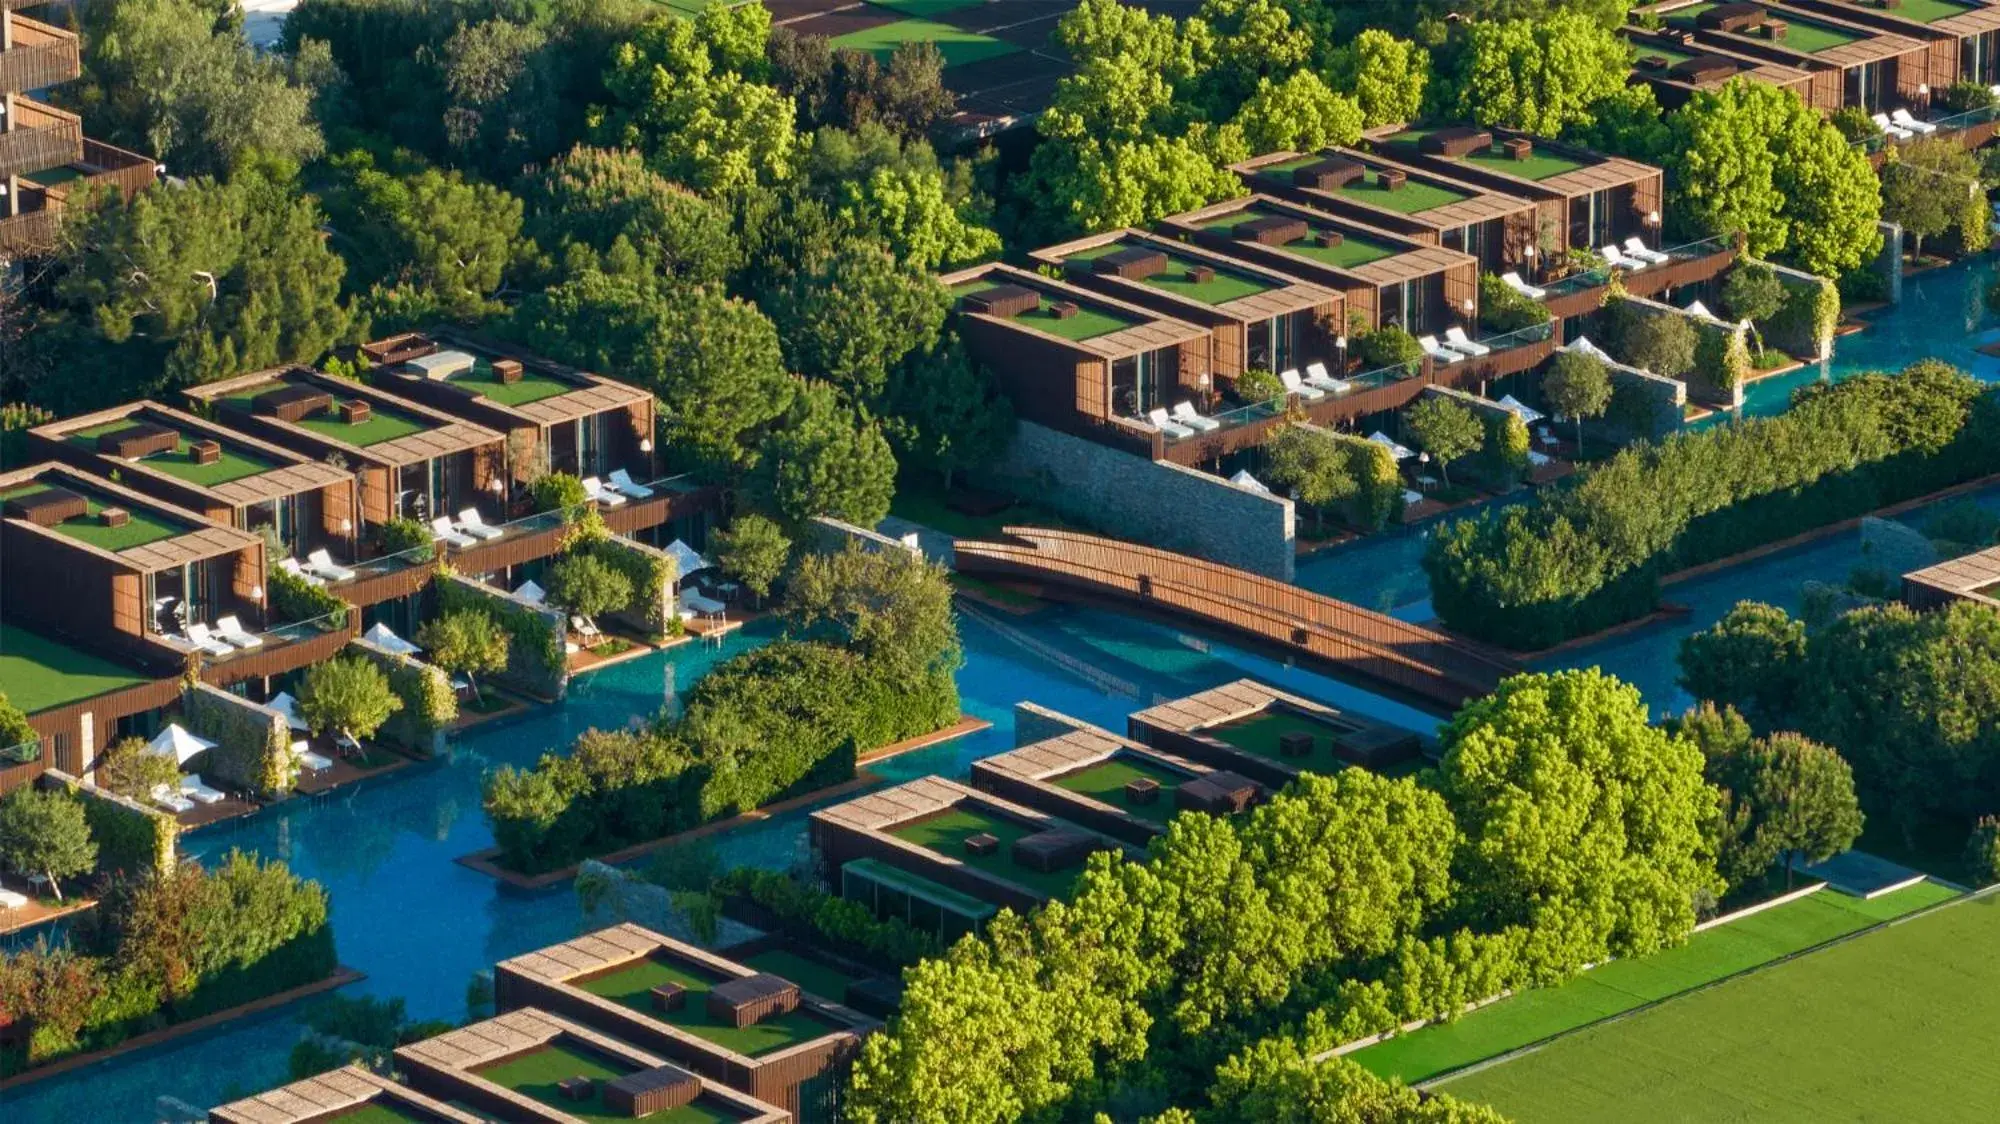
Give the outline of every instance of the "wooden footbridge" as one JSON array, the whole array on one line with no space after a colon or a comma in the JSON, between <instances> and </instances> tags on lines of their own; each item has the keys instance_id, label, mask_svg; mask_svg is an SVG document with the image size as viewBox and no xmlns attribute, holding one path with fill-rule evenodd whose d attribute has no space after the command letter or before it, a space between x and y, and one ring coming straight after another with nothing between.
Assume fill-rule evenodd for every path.
<instances>
[{"instance_id":1,"label":"wooden footbridge","mask_svg":"<svg viewBox=\"0 0 2000 1124\"><path fill-rule=\"evenodd\" d=\"M1520 670L1511 660L1452 637L1285 583L1205 560L1130 543L1063 530L1009 526L1000 541L959 540L955 548L957 570L970 576L1036 584L1057 596L1066 591L1131 600L1149 610L1281 648L1298 659L1391 688L1399 694L1447 711L1493 691L1501 679Z\"/></svg>"}]
</instances>

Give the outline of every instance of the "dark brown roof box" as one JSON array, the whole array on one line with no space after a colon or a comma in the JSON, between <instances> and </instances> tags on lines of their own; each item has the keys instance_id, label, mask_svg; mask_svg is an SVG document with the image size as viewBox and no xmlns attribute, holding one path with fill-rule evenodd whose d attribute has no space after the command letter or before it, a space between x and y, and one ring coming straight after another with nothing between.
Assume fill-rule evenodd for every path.
<instances>
[{"instance_id":1,"label":"dark brown roof box","mask_svg":"<svg viewBox=\"0 0 2000 1124\"><path fill-rule=\"evenodd\" d=\"M1136 280L1156 275L1167 269L1170 260L1164 252L1147 247L1129 247L1107 253L1092 260L1092 268L1097 274Z\"/></svg>"},{"instance_id":2,"label":"dark brown roof box","mask_svg":"<svg viewBox=\"0 0 2000 1124\"><path fill-rule=\"evenodd\" d=\"M1180 809L1223 815L1238 813L1246 810L1257 800L1260 790L1256 783L1238 774L1227 771L1219 771L1182 783L1176 789L1176 806Z\"/></svg>"},{"instance_id":3,"label":"dark brown roof box","mask_svg":"<svg viewBox=\"0 0 2000 1124\"><path fill-rule=\"evenodd\" d=\"M700 1079L694 1074L675 1065L665 1065L623 1076L605 1083L602 1090L604 1105L615 1115L638 1118L690 1105L699 1095L701 1090Z\"/></svg>"},{"instance_id":4,"label":"dark brown roof box","mask_svg":"<svg viewBox=\"0 0 2000 1124\"><path fill-rule=\"evenodd\" d=\"M1099 838L1089 832L1070 828L1053 828L1018 838L1011 847L1011 858L1015 863L1043 873L1050 873L1078 865L1101 845Z\"/></svg>"},{"instance_id":5,"label":"dark brown roof box","mask_svg":"<svg viewBox=\"0 0 2000 1124\"><path fill-rule=\"evenodd\" d=\"M40 527L53 527L69 519L85 515L88 511L88 503L83 495L58 487L50 487L34 493L9 499L6 504L6 514L10 517L23 519Z\"/></svg>"},{"instance_id":6,"label":"dark brown roof box","mask_svg":"<svg viewBox=\"0 0 2000 1124\"><path fill-rule=\"evenodd\" d=\"M793 1011L798 1005L800 992L797 984L766 972L750 976L732 979L716 984L710 989L707 1000L707 1011L710 1016L725 1021L738 1028L748 1027L771 1015Z\"/></svg>"},{"instance_id":7,"label":"dark brown roof box","mask_svg":"<svg viewBox=\"0 0 2000 1124\"><path fill-rule=\"evenodd\" d=\"M1724 56L1708 54L1684 60L1670 69L1669 74L1676 79L1692 83L1700 83L1725 80L1734 75L1741 69L1735 61Z\"/></svg>"},{"instance_id":8,"label":"dark brown roof box","mask_svg":"<svg viewBox=\"0 0 2000 1124\"><path fill-rule=\"evenodd\" d=\"M1753 29L1764 23L1768 17L1767 11L1760 4L1745 2L1720 3L1695 16L1698 27L1714 30L1738 33Z\"/></svg>"},{"instance_id":9,"label":"dark brown roof box","mask_svg":"<svg viewBox=\"0 0 2000 1124\"><path fill-rule=\"evenodd\" d=\"M97 438L97 450L123 459L134 459L177 449L180 435L172 429L153 423L137 423L102 435Z\"/></svg>"},{"instance_id":10,"label":"dark brown roof box","mask_svg":"<svg viewBox=\"0 0 2000 1124\"><path fill-rule=\"evenodd\" d=\"M1034 290L1020 285L1002 284L991 288L968 294L961 298L961 307L967 311L1006 318L1037 309L1040 303L1040 295Z\"/></svg>"},{"instance_id":11,"label":"dark brown roof box","mask_svg":"<svg viewBox=\"0 0 2000 1124\"><path fill-rule=\"evenodd\" d=\"M1230 231L1236 240L1271 246L1281 246L1305 238L1310 230L1305 220L1273 215L1237 222Z\"/></svg>"},{"instance_id":12,"label":"dark brown roof box","mask_svg":"<svg viewBox=\"0 0 2000 1124\"><path fill-rule=\"evenodd\" d=\"M328 392L309 385L285 385L258 395L254 400L256 412L270 415L287 422L294 422L331 408L333 400Z\"/></svg>"},{"instance_id":13,"label":"dark brown roof box","mask_svg":"<svg viewBox=\"0 0 2000 1124\"><path fill-rule=\"evenodd\" d=\"M1365 169L1361 164L1348 158L1335 156L1294 169L1292 179L1294 185L1303 188L1325 191L1335 190L1361 178Z\"/></svg>"},{"instance_id":14,"label":"dark brown roof box","mask_svg":"<svg viewBox=\"0 0 2000 1124\"><path fill-rule=\"evenodd\" d=\"M1450 126L1435 130L1420 140L1419 149L1423 152L1455 158L1474 154L1490 148L1493 136L1489 131L1470 126Z\"/></svg>"},{"instance_id":15,"label":"dark brown roof box","mask_svg":"<svg viewBox=\"0 0 2000 1124\"><path fill-rule=\"evenodd\" d=\"M1641 54L1636 60L1636 68L1643 71L1663 71L1667 69L1670 61L1664 56L1657 54Z\"/></svg>"},{"instance_id":16,"label":"dark brown roof box","mask_svg":"<svg viewBox=\"0 0 2000 1124\"><path fill-rule=\"evenodd\" d=\"M397 335L360 347L361 353L377 366L395 365L436 352L439 345L424 334L412 332Z\"/></svg>"}]
</instances>

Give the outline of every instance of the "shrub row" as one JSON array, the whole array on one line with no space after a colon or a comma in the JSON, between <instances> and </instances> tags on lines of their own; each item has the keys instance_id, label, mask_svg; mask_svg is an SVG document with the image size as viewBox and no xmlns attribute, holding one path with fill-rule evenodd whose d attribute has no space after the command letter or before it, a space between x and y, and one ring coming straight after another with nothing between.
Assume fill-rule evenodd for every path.
<instances>
[{"instance_id":1,"label":"shrub row","mask_svg":"<svg viewBox=\"0 0 2000 1124\"><path fill-rule=\"evenodd\" d=\"M716 881L714 892L726 898L739 897L753 904L774 923L781 933L873 966L904 967L940 952L931 936L895 919L877 919L866 906L845 899L777 871L746 867L732 870Z\"/></svg>"},{"instance_id":2,"label":"shrub row","mask_svg":"<svg viewBox=\"0 0 2000 1124\"><path fill-rule=\"evenodd\" d=\"M1523 506L1442 527L1431 540L1424 559L1438 615L1454 630L1522 650L1540 648L1642 616L1656 606L1660 575L1721 558L2000 469L2000 415L1977 381L1944 363L1925 359L1896 377L1877 374L1801 391L1789 414L1676 435L1661 444L1636 444L1586 474L1578 485Z\"/></svg>"},{"instance_id":3,"label":"shrub row","mask_svg":"<svg viewBox=\"0 0 2000 1124\"><path fill-rule=\"evenodd\" d=\"M268 575L267 582L272 607L277 623L300 623L324 618L330 627L338 629L346 627L348 608L346 603L325 588L309 583L304 578L274 568Z\"/></svg>"},{"instance_id":4,"label":"shrub row","mask_svg":"<svg viewBox=\"0 0 2000 1124\"><path fill-rule=\"evenodd\" d=\"M508 663L502 676L521 689L548 699L560 695L567 681L566 633L559 615L547 610L538 610L498 595L441 567L433 586L437 595L440 616L465 608L488 615L505 630L509 638Z\"/></svg>"}]
</instances>

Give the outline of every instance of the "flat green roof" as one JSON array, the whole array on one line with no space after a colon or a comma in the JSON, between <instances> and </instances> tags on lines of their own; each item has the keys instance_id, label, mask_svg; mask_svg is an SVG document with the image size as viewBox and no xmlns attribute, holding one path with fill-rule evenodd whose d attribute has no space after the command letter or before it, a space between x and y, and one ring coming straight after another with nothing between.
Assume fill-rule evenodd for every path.
<instances>
[{"instance_id":1,"label":"flat green roof","mask_svg":"<svg viewBox=\"0 0 2000 1124\"><path fill-rule=\"evenodd\" d=\"M1151 243L1127 239L1121 239L1066 255L1065 261L1092 261L1118 251L1132 249L1162 252L1167 256L1167 268L1159 273L1140 279L1140 283L1162 292L1212 306L1271 291L1281 286L1249 273L1210 263L1180 254ZM1212 275L1207 281L1196 281L1189 272L1198 265L1212 269Z\"/></svg>"},{"instance_id":2,"label":"flat green roof","mask_svg":"<svg viewBox=\"0 0 2000 1124\"><path fill-rule=\"evenodd\" d=\"M565 380L530 369L524 369L519 380L513 383L503 383L494 376L491 362L483 357L476 357L473 368L450 377L446 381L455 386L476 390L479 395L503 406L520 406L571 392L580 388Z\"/></svg>"},{"instance_id":3,"label":"flat green roof","mask_svg":"<svg viewBox=\"0 0 2000 1124\"><path fill-rule=\"evenodd\" d=\"M1120 752L1104 760L1051 780L1057 787L1095 799L1150 823L1163 824L1175 813L1174 789L1193 777L1189 774L1157 763L1134 753ZM1160 790L1150 803L1134 803L1125 794L1125 785L1140 778L1157 782Z\"/></svg>"},{"instance_id":4,"label":"flat green roof","mask_svg":"<svg viewBox=\"0 0 2000 1124\"><path fill-rule=\"evenodd\" d=\"M1124 330L1141 322L1137 319L1114 314L1079 299L1077 314L1067 318L1057 318L1048 308L1057 298L1038 289L1043 303L1041 307L1006 319L1067 340L1078 342ZM948 291L954 299L1003 285L1018 284L1014 280L981 278L955 284Z\"/></svg>"},{"instance_id":5,"label":"flat green roof","mask_svg":"<svg viewBox=\"0 0 2000 1124\"><path fill-rule=\"evenodd\" d=\"M1665 59L1670 66L1685 62L1699 56L1694 52L1682 50L1675 47L1664 46L1652 41L1643 42L1633 41L1635 59L1650 56L1658 56ZM1641 74L1650 73L1641 70Z\"/></svg>"},{"instance_id":6,"label":"flat green roof","mask_svg":"<svg viewBox=\"0 0 2000 1124\"><path fill-rule=\"evenodd\" d=\"M329 1115L324 1119L330 1124L435 1124L437 1117L407 1107L385 1096Z\"/></svg>"},{"instance_id":7,"label":"flat green roof","mask_svg":"<svg viewBox=\"0 0 2000 1124\"><path fill-rule=\"evenodd\" d=\"M1537 182L1590 166L1587 162L1552 152L1537 146L1532 154L1524 159L1515 159L1498 148L1491 148L1459 158L1463 162L1491 172Z\"/></svg>"},{"instance_id":8,"label":"flat green roof","mask_svg":"<svg viewBox=\"0 0 2000 1124\"><path fill-rule=\"evenodd\" d=\"M0 623L0 687L15 706L30 714L144 683L152 679L112 662L17 625Z\"/></svg>"},{"instance_id":9,"label":"flat green roof","mask_svg":"<svg viewBox=\"0 0 2000 1124\"><path fill-rule=\"evenodd\" d=\"M706 1005L708 993L719 980L658 952L590 979L571 981L572 985L750 1057L831 1034L839 1028L799 1011L772 1016L748 1027L738 1028L708 1015ZM671 982L688 989L684 1005L680 1010L662 1012L653 1008L651 988Z\"/></svg>"},{"instance_id":10,"label":"flat green roof","mask_svg":"<svg viewBox=\"0 0 2000 1124\"><path fill-rule=\"evenodd\" d=\"M1406 214L1416 214L1473 198L1470 194L1423 182L1411 176L1400 188L1392 190L1381 186L1378 169L1370 168L1364 178L1343 185L1330 194L1380 209Z\"/></svg>"},{"instance_id":11,"label":"flat green roof","mask_svg":"<svg viewBox=\"0 0 2000 1124\"><path fill-rule=\"evenodd\" d=\"M112 553L176 537L194 530L192 526L162 517L120 499L113 499L64 479L60 486L83 496L87 506L87 514L66 520L49 528L68 538ZM0 495L0 501L33 495L48 490L53 485L35 481L8 489ZM128 512L129 518L124 525L116 527L105 526L98 517L106 507L120 507Z\"/></svg>"},{"instance_id":12,"label":"flat green roof","mask_svg":"<svg viewBox=\"0 0 2000 1124\"><path fill-rule=\"evenodd\" d=\"M898 839L960 861L984 873L1001 878L1049 898L1066 897L1082 874L1083 864L1052 872L1042 872L1013 862L1011 848L1018 839L1042 831L963 803L952 808L890 829L889 834ZM989 855L971 855L962 843L969 836L987 832L998 838L999 846ZM1075 827L1058 820L1050 827Z\"/></svg>"},{"instance_id":13,"label":"flat green roof","mask_svg":"<svg viewBox=\"0 0 2000 1124\"><path fill-rule=\"evenodd\" d=\"M371 402L371 415L368 421L358 424L350 424L340 419L336 413L318 413L294 423L306 431L356 447L366 447L425 431L435 427L428 420ZM321 384L289 382L281 378L234 390L217 398L254 413L254 399L269 391L285 385L306 385L330 393L336 410L349 398Z\"/></svg>"},{"instance_id":14,"label":"flat green roof","mask_svg":"<svg viewBox=\"0 0 2000 1124\"><path fill-rule=\"evenodd\" d=\"M629 1075L636 1067L615 1063L612 1059L559 1039L473 1070L482 1078L591 1124L616 1124L621 1121L641 1120L659 1124L716 1124L743 1119L739 1114L697 1101L689 1105L637 1117L613 1112L603 1103L602 1083ZM597 1083L591 1099L585 1101L570 1100L557 1088L560 1081L577 1075L591 1078Z\"/></svg>"},{"instance_id":15,"label":"flat green roof","mask_svg":"<svg viewBox=\"0 0 2000 1124\"><path fill-rule=\"evenodd\" d=\"M1815 54L1867 38L1866 34L1855 34L1834 26L1801 18L1795 12L1787 11L1781 17L1787 25L1786 37L1781 40L1766 40L1759 35L1734 33L1737 37L1804 54ZM1665 14L1666 23L1676 27L1695 27L1697 17L1718 5L1714 0L1702 0L1697 3L1674 9ZM1898 8L1890 14L1902 14Z\"/></svg>"},{"instance_id":16,"label":"flat green roof","mask_svg":"<svg viewBox=\"0 0 2000 1124\"><path fill-rule=\"evenodd\" d=\"M1927 25L1950 17L1964 15L1976 10L1971 6L1947 0L1903 0L1893 9L1870 8L1870 10Z\"/></svg>"},{"instance_id":17,"label":"flat green roof","mask_svg":"<svg viewBox=\"0 0 2000 1124\"><path fill-rule=\"evenodd\" d=\"M785 948L772 948L743 957L738 961L746 966L781 977L799 985L804 991L835 1002L842 1002L848 986L862 978Z\"/></svg>"},{"instance_id":18,"label":"flat green roof","mask_svg":"<svg viewBox=\"0 0 2000 1124\"><path fill-rule=\"evenodd\" d=\"M1335 246L1323 246L1317 241L1320 233L1337 229L1308 221L1308 237L1275 248L1315 262L1340 269L1352 269L1405 252L1399 247L1344 230L1338 230L1343 240ZM1227 231L1247 218L1263 215L1288 216L1267 207L1253 206L1220 218L1210 220L1201 225L1204 230Z\"/></svg>"},{"instance_id":19,"label":"flat green roof","mask_svg":"<svg viewBox=\"0 0 2000 1124\"><path fill-rule=\"evenodd\" d=\"M266 472L280 466L229 441L216 438L221 449L219 460L209 464L195 464L190 451L193 443L184 432L175 450L140 458L137 463L199 487L210 487ZM147 421L143 416L135 416L72 431L65 436L67 441L95 452L97 437ZM172 421L163 420L157 423L173 428ZM209 439L207 434L197 434L195 440Z\"/></svg>"}]
</instances>

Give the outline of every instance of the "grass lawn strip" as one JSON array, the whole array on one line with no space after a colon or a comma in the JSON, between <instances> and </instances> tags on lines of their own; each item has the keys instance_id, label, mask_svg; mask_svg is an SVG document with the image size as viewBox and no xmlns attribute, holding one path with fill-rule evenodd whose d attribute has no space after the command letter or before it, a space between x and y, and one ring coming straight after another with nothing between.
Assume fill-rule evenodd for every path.
<instances>
[{"instance_id":1,"label":"grass lawn strip","mask_svg":"<svg viewBox=\"0 0 2000 1124\"><path fill-rule=\"evenodd\" d=\"M575 981L575 986L602 998L609 999L746 1056L790 1046L830 1033L830 1026L799 1012L771 1016L751 1026L738 1028L709 1016L706 1007L708 993L717 980L659 957L651 956L590 980ZM664 983L678 983L687 989L684 1006L678 1011L661 1012L654 1009L650 989Z\"/></svg>"},{"instance_id":2,"label":"grass lawn strip","mask_svg":"<svg viewBox=\"0 0 2000 1124\"><path fill-rule=\"evenodd\" d=\"M1562 174L1579 170L1586 166L1584 162L1538 149L1525 159L1516 159L1502 152L1489 150L1461 157L1468 164L1497 173L1537 182Z\"/></svg>"},{"instance_id":3,"label":"grass lawn strip","mask_svg":"<svg viewBox=\"0 0 2000 1124\"><path fill-rule=\"evenodd\" d=\"M607 1109L602 1098L602 1083L634 1073L633 1067L614 1064L600 1055L558 1041L534 1048L516 1056L476 1069L478 1076L592 1124L606 1124L637 1119L660 1124L706 1124L740 1119L733 1114L696 1103L639 1117L614 1113ZM558 1082L574 1076L590 1077L599 1084L589 1101L570 1101L559 1091Z\"/></svg>"},{"instance_id":4,"label":"grass lawn strip","mask_svg":"<svg viewBox=\"0 0 2000 1124\"><path fill-rule=\"evenodd\" d=\"M395 1102L378 1099L331 1115L327 1119L338 1124L401 1124L406 1121L421 1124L435 1120L432 1116L399 1107Z\"/></svg>"},{"instance_id":5,"label":"grass lawn strip","mask_svg":"<svg viewBox=\"0 0 2000 1124\"><path fill-rule=\"evenodd\" d=\"M4 690L11 702L29 714L150 681L120 666L16 626L0 624L0 690Z\"/></svg>"},{"instance_id":6,"label":"grass lawn strip","mask_svg":"<svg viewBox=\"0 0 2000 1124\"><path fill-rule=\"evenodd\" d=\"M1381 186L1376 172L1370 171L1365 181L1354 181L1335 190L1334 195L1381 209L1406 214L1415 214L1466 200L1470 195L1411 178L1399 188L1391 190Z\"/></svg>"},{"instance_id":7,"label":"grass lawn strip","mask_svg":"<svg viewBox=\"0 0 2000 1124\"><path fill-rule=\"evenodd\" d=\"M1195 281L1188 275L1191 268L1206 263L1167 252L1166 270L1138 280L1143 284L1167 293L1212 306L1270 291L1278 286L1253 276L1223 267L1211 267L1213 275L1208 281ZM1155 245L1118 240L1071 254L1066 260L1092 261L1112 253L1130 249L1159 250Z\"/></svg>"},{"instance_id":8,"label":"grass lawn strip","mask_svg":"<svg viewBox=\"0 0 2000 1124\"><path fill-rule=\"evenodd\" d=\"M524 370L516 382L504 383L495 378L490 362L479 358L471 371L452 376L447 380L450 384L475 391L483 397L504 406L520 406L571 392L579 388L563 380L537 371Z\"/></svg>"},{"instance_id":9,"label":"grass lawn strip","mask_svg":"<svg viewBox=\"0 0 2000 1124\"><path fill-rule=\"evenodd\" d=\"M1018 52L1021 47L986 35L957 28L927 19L915 18L841 35L832 40L832 48L869 52L885 63L897 47L906 42L928 41L936 44L943 56L946 68Z\"/></svg>"},{"instance_id":10,"label":"grass lawn strip","mask_svg":"<svg viewBox=\"0 0 2000 1124\"><path fill-rule=\"evenodd\" d=\"M430 427L427 422L421 422L378 406L372 407L369 420L356 424L351 424L342 419L337 412L341 402L336 397L335 412L314 414L294 423L315 434L358 447L366 447L421 432Z\"/></svg>"},{"instance_id":11,"label":"grass lawn strip","mask_svg":"<svg viewBox=\"0 0 2000 1124\"><path fill-rule=\"evenodd\" d=\"M982 0L869 0L872 6L887 9L912 18L925 18L978 5Z\"/></svg>"},{"instance_id":12,"label":"grass lawn strip","mask_svg":"<svg viewBox=\"0 0 2000 1124\"><path fill-rule=\"evenodd\" d=\"M1827 890L1694 935L1686 945L1647 957L1609 962L1559 986L1524 992L1465 1015L1456 1022L1432 1026L1353 1053L1349 1057L1376 1073L1412 1082L1423 1081L1628 1010L1687 991L1951 897L1955 892L1935 883L1927 883L1868 901Z\"/></svg>"},{"instance_id":13,"label":"grass lawn strip","mask_svg":"<svg viewBox=\"0 0 2000 1124\"><path fill-rule=\"evenodd\" d=\"M1030 829L1011 820L959 807L892 829L891 834L905 842L924 847L986 873L1052 898L1068 895L1082 872L1082 864L1047 874L1015 863L1009 855L1014 841L1042 829ZM966 837L983 832L991 833L1000 840L995 853L983 856L969 855L962 843ZM1059 822L1050 826L1070 826Z\"/></svg>"},{"instance_id":14,"label":"grass lawn strip","mask_svg":"<svg viewBox=\"0 0 2000 1124\"><path fill-rule=\"evenodd\" d=\"M1109 759L1053 780L1058 787L1092 798L1150 823L1164 823L1175 812L1174 789L1190 778L1174 770L1161 767L1144 760L1116 754ZM1134 804L1127 799L1123 788L1127 783L1139 779L1152 779L1160 785L1160 791L1151 804Z\"/></svg>"},{"instance_id":15,"label":"grass lawn strip","mask_svg":"<svg viewBox=\"0 0 2000 1124\"><path fill-rule=\"evenodd\" d=\"M769 973L798 984L803 991L836 1003L842 1002L848 985L857 981L852 975L785 949L770 949L743 958L740 962L759 971Z\"/></svg>"},{"instance_id":16,"label":"grass lawn strip","mask_svg":"<svg viewBox=\"0 0 2000 1124\"><path fill-rule=\"evenodd\" d=\"M152 515L146 511L129 505L121 498L108 502L99 494L63 480L61 487L83 496L87 514L66 520L49 528L71 539L112 553L176 537L191 531L192 527ZM48 491L51 485L37 480L7 490L0 500L22 498ZM100 513L107 507L121 507L127 510L130 519L122 527L108 527L100 521Z\"/></svg>"},{"instance_id":17,"label":"grass lawn strip","mask_svg":"<svg viewBox=\"0 0 2000 1124\"><path fill-rule=\"evenodd\" d=\"M1991 1050L2000 1022L1992 997L2000 990L2000 898L1989 895L1941 909L1570 1037L1448 1083L1451 1093L1491 1104L1514 1119L1542 1121L1755 1120L1761 1122L1856 1120L1984 1121L2000 1096L2000 1061Z\"/></svg>"}]
</instances>

